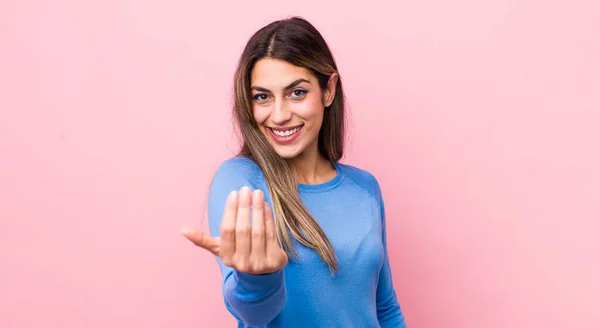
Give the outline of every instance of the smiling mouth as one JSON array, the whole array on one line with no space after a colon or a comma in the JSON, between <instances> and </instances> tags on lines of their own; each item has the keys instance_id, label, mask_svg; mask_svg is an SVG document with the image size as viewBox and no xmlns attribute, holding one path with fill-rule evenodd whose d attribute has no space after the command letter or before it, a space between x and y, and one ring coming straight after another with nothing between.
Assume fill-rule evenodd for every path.
<instances>
[{"instance_id":1,"label":"smiling mouth","mask_svg":"<svg viewBox=\"0 0 600 328\"><path fill-rule=\"evenodd\" d=\"M296 139L303 127L303 125L298 126L285 128L277 128L267 127L271 135L276 142L282 144L288 143Z\"/></svg>"},{"instance_id":2,"label":"smiling mouth","mask_svg":"<svg viewBox=\"0 0 600 328\"><path fill-rule=\"evenodd\" d=\"M285 130L280 129L268 128L270 129L277 135L281 137L287 137L292 135L298 132L302 127L303 126L297 126L297 127Z\"/></svg>"}]
</instances>

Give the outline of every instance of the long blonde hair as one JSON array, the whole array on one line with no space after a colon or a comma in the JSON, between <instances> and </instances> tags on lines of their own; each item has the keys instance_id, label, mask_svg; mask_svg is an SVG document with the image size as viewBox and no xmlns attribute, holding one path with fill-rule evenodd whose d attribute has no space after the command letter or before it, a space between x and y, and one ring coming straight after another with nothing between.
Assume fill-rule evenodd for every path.
<instances>
[{"instance_id":1,"label":"long blonde hair","mask_svg":"<svg viewBox=\"0 0 600 328\"><path fill-rule=\"evenodd\" d=\"M258 30L249 40L240 58L235 75L234 88L234 118L242 138L243 144L238 156L246 156L255 161L264 173L271 196L275 220L277 238L282 248L293 258L298 258L291 240L290 235L303 245L316 251L320 257L329 267L332 273L338 271L338 262L332 246L326 235L304 205L299 195L295 173L289 163L276 153L260 130L253 116L250 86L250 75L254 65L260 58L274 58L287 61L293 65L306 68L316 76L323 91L326 87L330 76L334 73L339 73L330 49L321 35L310 23L298 16L282 20L276 21ZM318 138L318 150L323 157L333 163L341 159L343 151L345 123L344 118L344 97L341 78L338 78L335 96L332 104L325 109L323 121Z\"/></svg>"}]
</instances>

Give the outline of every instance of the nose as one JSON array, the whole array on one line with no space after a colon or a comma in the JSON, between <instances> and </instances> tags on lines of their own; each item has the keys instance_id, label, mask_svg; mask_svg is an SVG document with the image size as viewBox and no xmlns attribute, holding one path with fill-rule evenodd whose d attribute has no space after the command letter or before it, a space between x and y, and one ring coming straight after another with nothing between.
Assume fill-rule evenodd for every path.
<instances>
[{"instance_id":1,"label":"nose","mask_svg":"<svg viewBox=\"0 0 600 328\"><path fill-rule=\"evenodd\" d=\"M286 104L284 100L280 99L279 99L274 102L273 110L271 114L271 118L272 122L278 125L283 125L290 120L291 120L292 116L292 112L288 109Z\"/></svg>"}]
</instances>

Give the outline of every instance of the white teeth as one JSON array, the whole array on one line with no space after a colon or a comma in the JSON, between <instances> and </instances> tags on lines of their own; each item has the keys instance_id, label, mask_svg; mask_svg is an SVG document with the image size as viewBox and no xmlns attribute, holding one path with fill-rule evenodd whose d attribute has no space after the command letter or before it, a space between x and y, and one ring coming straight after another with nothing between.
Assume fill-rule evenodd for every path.
<instances>
[{"instance_id":1,"label":"white teeth","mask_svg":"<svg viewBox=\"0 0 600 328\"><path fill-rule=\"evenodd\" d=\"M287 136L289 136L297 132L300 128L295 128L295 129L284 131L280 131L272 129L272 130L276 135L284 137Z\"/></svg>"}]
</instances>

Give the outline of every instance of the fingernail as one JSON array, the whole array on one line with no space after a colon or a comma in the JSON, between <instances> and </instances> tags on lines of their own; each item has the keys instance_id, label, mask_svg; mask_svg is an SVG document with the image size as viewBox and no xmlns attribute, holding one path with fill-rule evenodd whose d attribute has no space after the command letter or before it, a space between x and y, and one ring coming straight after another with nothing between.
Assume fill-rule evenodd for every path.
<instances>
[{"instance_id":1,"label":"fingernail","mask_svg":"<svg viewBox=\"0 0 600 328\"><path fill-rule=\"evenodd\" d=\"M231 195L229 196L231 200L236 200L238 196L238 192L237 191L233 191L229 194Z\"/></svg>"},{"instance_id":2,"label":"fingernail","mask_svg":"<svg viewBox=\"0 0 600 328\"><path fill-rule=\"evenodd\" d=\"M245 187L242 187L240 192L245 193L247 194L251 192L251 188L247 186L243 186Z\"/></svg>"}]
</instances>

